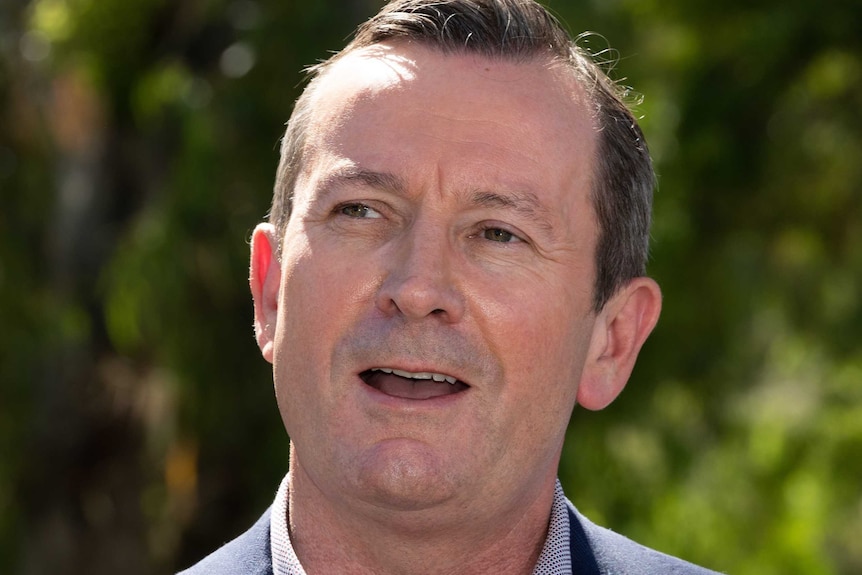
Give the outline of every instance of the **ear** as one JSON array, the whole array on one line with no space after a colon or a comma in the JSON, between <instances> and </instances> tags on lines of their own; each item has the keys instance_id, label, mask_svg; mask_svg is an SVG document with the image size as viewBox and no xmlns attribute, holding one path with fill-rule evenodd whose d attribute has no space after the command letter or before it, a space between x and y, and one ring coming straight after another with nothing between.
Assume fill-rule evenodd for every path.
<instances>
[{"instance_id":1,"label":"ear","mask_svg":"<svg viewBox=\"0 0 862 575\"><path fill-rule=\"evenodd\" d=\"M272 364L273 358L274 337L278 313L278 304L281 273L280 265L275 255L277 242L275 230L271 224L262 223L255 228L251 241L251 256L249 281L254 304L254 324L256 340L264 358Z\"/></svg>"},{"instance_id":2,"label":"ear","mask_svg":"<svg viewBox=\"0 0 862 575\"><path fill-rule=\"evenodd\" d=\"M656 282L650 278L640 277L632 280L612 297L598 315L594 327L587 360L577 394L577 402L589 410L601 410L611 403L624 388L630 376L641 347L657 323L661 308L661 291Z\"/></svg>"}]
</instances>

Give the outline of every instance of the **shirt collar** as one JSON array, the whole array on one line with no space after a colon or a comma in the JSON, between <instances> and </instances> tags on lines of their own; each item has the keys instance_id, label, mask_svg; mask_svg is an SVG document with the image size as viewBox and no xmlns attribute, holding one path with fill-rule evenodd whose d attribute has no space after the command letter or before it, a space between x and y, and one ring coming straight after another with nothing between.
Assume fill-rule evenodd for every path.
<instances>
[{"instance_id":1,"label":"shirt collar","mask_svg":"<svg viewBox=\"0 0 862 575\"><path fill-rule=\"evenodd\" d=\"M572 571L570 551L570 528L565 495L558 479L555 488L548 533L541 553L532 575L569 575ZM270 530L273 571L274 575L306 575L293 549L289 534L287 523L289 476L285 476L277 492L272 509Z\"/></svg>"}]
</instances>

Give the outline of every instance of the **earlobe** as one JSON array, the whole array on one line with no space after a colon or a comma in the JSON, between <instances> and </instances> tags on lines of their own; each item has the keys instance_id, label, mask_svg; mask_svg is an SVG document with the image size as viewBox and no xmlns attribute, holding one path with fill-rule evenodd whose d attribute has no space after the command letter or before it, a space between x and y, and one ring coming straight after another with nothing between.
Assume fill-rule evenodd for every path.
<instances>
[{"instance_id":1,"label":"earlobe","mask_svg":"<svg viewBox=\"0 0 862 575\"><path fill-rule=\"evenodd\" d=\"M654 280L642 276L632 280L612 297L597 317L587 360L578 390L577 402L589 410L601 410L611 403L624 388L631 374L641 347L657 323L661 308L661 290Z\"/></svg>"},{"instance_id":2,"label":"earlobe","mask_svg":"<svg viewBox=\"0 0 862 575\"><path fill-rule=\"evenodd\" d=\"M274 338L278 313L278 303L281 271L279 262L276 257L276 235L274 227L267 223L262 223L255 228L251 241L251 256L249 282L254 304L254 324L256 340L264 358L271 363L273 359Z\"/></svg>"}]
</instances>

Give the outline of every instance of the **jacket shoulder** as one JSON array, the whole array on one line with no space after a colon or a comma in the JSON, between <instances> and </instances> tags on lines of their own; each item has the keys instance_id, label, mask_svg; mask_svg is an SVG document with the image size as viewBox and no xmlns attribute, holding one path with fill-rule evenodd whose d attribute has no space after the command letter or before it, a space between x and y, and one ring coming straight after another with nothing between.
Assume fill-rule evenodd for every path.
<instances>
[{"instance_id":1,"label":"jacket shoulder","mask_svg":"<svg viewBox=\"0 0 862 575\"><path fill-rule=\"evenodd\" d=\"M193 566L179 573L178 575L273 575L270 541L270 517L271 509L268 509L250 529L235 539L229 542Z\"/></svg>"},{"instance_id":2,"label":"jacket shoulder","mask_svg":"<svg viewBox=\"0 0 862 575\"><path fill-rule=\"evenodd\" d=\"M601 575L719 575L712 571L677 558L646 547L606 528L596 525L583 516L569 502L570 520L574 517L579 525L571 526L575 530L580 528L594 557Z\"/></svg>"}]
</instances>

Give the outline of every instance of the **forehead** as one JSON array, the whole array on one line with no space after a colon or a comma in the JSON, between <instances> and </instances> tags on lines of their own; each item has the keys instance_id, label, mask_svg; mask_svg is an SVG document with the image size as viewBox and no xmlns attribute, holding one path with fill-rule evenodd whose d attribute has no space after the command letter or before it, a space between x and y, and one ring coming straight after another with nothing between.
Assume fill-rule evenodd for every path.
<instances>
[{"instance_id":1,"label":"forehead","mask_svg":"<svg viewBox=\"0 0 862 575\"><path fill-rule=\"evenodd\" d=\"M537 111L536 118L567 125L571 128L593 128L594 124L588 99L570 67L549 56L540 56L522 61L490 58L474 53L449 54L418 44L386 42L355 50L341 57L316 80L314 103L319 121L325 123L332 118L331 113L345 112L355 103L385 94L415 95L422 93L442 106L453 102L475 112L474 103L485 109L488 104L507 104Z\"/></svg>"},{"instance_id":2,"label":"forehead","mask_svg":"<svg viewBox=\"0 0 862 575\"><path fill-rule=\"evenodd\" d=\"M339 59L315 81L312 104L313 114L306 140L306 168L335 156L362 163L385 163L397 166L449 168L450 175L471 179L507 177L544 188L588 188L591 180L596 133L588 99L569 68L547 56L521 62L493 59L474 54L446 54L418 44L384 43L353 51Z\"/></svg>"}]
</instances>

